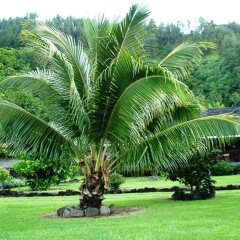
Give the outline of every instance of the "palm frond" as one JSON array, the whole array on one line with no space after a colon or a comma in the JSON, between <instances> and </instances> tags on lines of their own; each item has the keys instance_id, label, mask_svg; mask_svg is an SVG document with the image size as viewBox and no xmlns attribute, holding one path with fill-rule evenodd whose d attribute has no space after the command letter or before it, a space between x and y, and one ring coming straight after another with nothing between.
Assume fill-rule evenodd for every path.
<instances>
[{"instance_id":1,"label":"palm frond","mask_svg":"<svg viewBox=\"0 0 240 240\"><path fill-rule=\"evenodd\" d=\"M74 73L74 79L80 95L85 98L89 93L90 87L90 80L89 75L90 67L87 55L86 54L83 49L82 43L76 43L73 37L65 35L53 27L48 26L44 24L38 24L35 31L44 43L45 41L44 49L48 48L48 49L54 53L57 50L61 52L61 53L72 66Z\"/></svg>"},{"instance_id":2,"label":"palm frond","mask_svg":"<svg viewBox=\"0 0 240 240\"><path fill-rule=\"evenodd\" d=\"M35 95L40 95L44 97L48 97L51 96L54 98L56 97L66 101L69 97L65 94L67 89L63 86L60 84L53 81L54 77L52 73L50 71L37 69L36 71L29 72L28 74L12 76L0 82L0 88L1 90L12 89L22 89Z\"/></svg>"},{"instance_id":3,"label":"palm frond","mask_svg":"<svg viewBox=\"0 0 240 240\"><path fill-rule=\"evenodd\" d=\"M98 47L101 41L105 39L109 34L111 30L112 25L110 23L103 15L102 17L96 20L97 19L86 19L84 22L84 32L85 36L88 46L90 52L96 54Z\"/></svg>"},{"instance_id":4,"label":"palm frond","mask_svg":"<svg viewBox=\"0 0 240 240\"><path fill-rule=\"evenodd\" d=\"M113 109L105 130L105 134L113 141L125 142L126 139L132 139L129 141L137 141L153 119L157 116L161 119L167 115L170 117L173 110L177 107L194 101L193 95L189 91L186 85L180 82L175 81L166 75L158 75L154 76L148 76L144 78L141 78L130 85L122 94L119 98Z\"/></svg>"},{"instance_id":5,"label":"palm frond","mask_svg":"<svg viewBox=\"0 0 240 240\"><path fill-rule=\"evenodd\" d=\"M122 68L121 73L125 69L127 74L133 76L133 70L131 64L131 56L129 62L129 55L138 49L141 45L140 41L143 34L142 27L144 21L149 14L147 10L143 8L139 8L137 5L133 5L124 19L120 23L116 22L113 24L110 32L98 42L96 67L95 71L95 75L98 76L95 82L95 90L91 100L94 106L92 113L92 120L94 128L93 132L97 139L100 139L104 130L105 126L110 114L112 108L117 100L120 93L124 88L120 89L123 85L121 82L123 78L115 78L115 68L119 67L118 69Z\"/></svg>"},{"instance_id":6,"label":"palm frond","mask_svg":"<svg viewBox=\"0 0 240 240\"><path fill-rule=\"evenodd\" d=\"M186 42L184 43L183 43L177 47L161 61L160 60L159 66L166 68L172 72L175 76L177 79L181 80L185 79L189 77L191 71L199 65L202 59L203 55L203 54L202 50L205 50L210 48L214 48L217 46L216 45L212 43L206 42L192 43Z\"/></svg>"},{"instance_id":7,"label":"palm frond","mask_svg":"<svg viewBox=\"0 0 240 240\"><path fill-rule=\"evenodd\" d=\"M79 128L80 132L82 131L83 127L83 125L88 125L89 121L87 113L87 108L86 104L87 100L83 97L80 96L74 77L74 72L72 66L67 60L64 55L60 54L62 53L58 51L55 52L55 57L51 60L52 66L52 71L54 71L54 83L57 84L59 83L66 86L66 90L65 94L67 94L69 102L68 103L68 111L75 125Z\"/></svg>"},{"instance_id":8,"label":"palm frond","mask_svg":"<svg viewBox=\"0 0 240 240\"><path fill-rule=\"evenodd\" d=\"M133 5L130 9L125 18L119 23L117 22L113 24L111 31L107 36L103 38L98 47L98 61L97 72L100 74L108 68L113 62L117 62L118 58L122 53L123 51L128 50L132 54L139 51L137 50L142 48L143 31L143 24L146 19L149 15L149 11L144 8L141 8L137 5Z\"/></svg>"},{"instance_id":9,"label":"palm frond","mask_svg":"<svg viewBox=\"0 0 240 240\"><path fill-rule=\"evenodd\" d=\"M5 143L7 143L18 154L22 152L34 155L42 155L45 159L54 160L59 160L63 154L67 154L70 159L76 156L76 150L74 145L71 139L71 133L66 132L63 128L59 127L54 127L49 125L43 121L36 117L31 114L25 110L10 102L0 99L0 123L3 132L2 137Z\"/></svg>"},{"instance_id":10,"label":"palm frond","mask_svg":"<svg viewBox=\"0 0 240 240\"><path fill-rule=\"evenodd\" d=\"M234 141L236 135L240 135L240 124L239 120L231 116L213 116L209 117L203 117L177 124L156 134L150 138L142 139L141 143L136 146L129 144L129 148L121 157L128 165L132 165L138 169L148 169L153 166L171 169L175 168L181 164L187 164L188 159L195 155L195 154L209 151L212 147L216 146L220 147L225 145L226 143L230 143Z\"/></svg>"},{"instance_id":11,"label":"palm frond","mask_svg":"<svg viewBox=\"0 0 240 240\"><path fill-rule=\"evenodd\" d=\"M118 44L118 55L120 55L122 50L126 50L127 49L130 53L132 55L137 52L138 52L139 48L141 49L143 48L143 44L142 44L144 36L144 28L143 24L146 20L149 15L149 11L145 8L141 8L137 5L132 5L132 6L124 19L118 24L114 25L112 32L113 36L115 36L115 40Z\"/></svg>"},{"instance_id":12,"label":"palm frond","mask_svg":"<svg viewBox=\"0 0 240 240\"><path fill-rule=\"evenodd\" d=\"M193 101L185 102L187 101L178 102L174 108L167 109L166 113L164 114L158 114L148 121L146 124L145 130L143 130L143 135L150 137L155 134L168 128L180 123L182 123L196 118L199 117L202 112L202 107L198 102L193 99L191 100Z\"/></svg>"},{"instance_id":13,"label":"palm frond","mask_svg":"<svg viewBox=\"0 0 240 240\"><path fill-rule=\"evenodd\" d=\"M11 77L1 82L0 83L0 90L13 89L17 90L20 89L31 93L45 104L47 101L48 111L51 115L51 119L55 124L60 125L65 128L72 132L72 136L78 136L82 132L83 126L89 123L85 109L81 99L79 97L75 87L73 95L73 89L72 85L75 83L71 83L71 86L67 85L64 81L61 80L61 73L69 79L70 83L71 81L71 67L69 68L62 63L62 70L57 74L49 72L51 71L41 70L33 71L25 75L22 75ZM75 97L77 94L78 98Z\"/></svg>"}]
</instances>

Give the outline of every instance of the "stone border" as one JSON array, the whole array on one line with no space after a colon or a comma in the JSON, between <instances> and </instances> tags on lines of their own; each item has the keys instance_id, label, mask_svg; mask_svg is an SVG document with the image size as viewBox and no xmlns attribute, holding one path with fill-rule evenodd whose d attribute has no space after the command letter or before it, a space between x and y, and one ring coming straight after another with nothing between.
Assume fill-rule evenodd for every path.
<instances>
[{"instance_id":1,"label":"stone border","mask_svg":"<svg viewBox=\"0 0 240 240\"><path fill-rule=\"evenodd\" d=\"M51 212L43 215L42 217L46 219L66 219L66 218L70 219L88 219L105 218L115 218L124 216L128 216L137 214L141 213L145 211L145 208L139 207L116 207L116 210L112 213L108 215L99 215L90 217L86 217L86 216L83 218L83 216L75 216L61 217L55 212Z\"/></svg>"},{"instance_id":2,"label":"stone border","mask_svg":"<svg viewBox=\"0 0 240 240\"><path fill-rule=\"evenodd\" d=\"M79 195L79 191L70 190L55 192L30 192L14 191L7 189L2 189L4 190L0 190L0 197L35 197L56 196L70 196ZM107 194L113 194L132 193L137 193L158 192L175 192L173 191L180 190L186 191L190 190L188 188L178 187L175 186L171 188L151 188L145 187L147 188L131 189L127 189L109 190L104 193ZM240 185L229 185L225 186L217 186L214 188L216 191L221 190L238 190L240 189Z\"/></svg>"}]
</instances>

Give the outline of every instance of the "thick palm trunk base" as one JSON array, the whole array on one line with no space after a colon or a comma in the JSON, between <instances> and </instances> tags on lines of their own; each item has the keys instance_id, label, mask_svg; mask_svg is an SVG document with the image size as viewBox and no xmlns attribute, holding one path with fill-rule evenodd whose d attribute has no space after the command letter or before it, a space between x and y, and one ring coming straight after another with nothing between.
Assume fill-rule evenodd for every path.
<instances>
[{"instance_id":1,"label":"thick palm trunk base","mask_svg":"<svg viewBox=\"0 0 240 240\"><path fill-rule=\"evenodd\" d=\"M104 198L103 196L104 192L104 183L103 176L101 172L92 172L90 175L86 176L86 177L83 183L81 184L80 189L80 209L85 209L89 207L98 208L102 207L101 206L101 203Z\"/></svg>"}]
</instances>

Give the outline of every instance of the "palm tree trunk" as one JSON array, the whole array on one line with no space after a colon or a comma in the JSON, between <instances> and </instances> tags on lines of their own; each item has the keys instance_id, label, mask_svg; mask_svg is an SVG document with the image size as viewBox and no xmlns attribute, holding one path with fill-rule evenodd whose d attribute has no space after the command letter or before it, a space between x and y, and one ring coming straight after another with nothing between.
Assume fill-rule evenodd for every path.
<instances>
[{"instance_id":1,"label":"palm tree trunk","mask_svg":"<svg viewBox=\"0 0 240 240\"><path fill-rule=\"evenodd\" d=\"M89 207L99 208L101 207L101 203L104 198L103 196L104 192L104 187L105 183L103 177L103 173L101 172L92 171L89 175L86 176L83 182L80 187L80 209L85 209Z\"/></svg>"}]
</instances>

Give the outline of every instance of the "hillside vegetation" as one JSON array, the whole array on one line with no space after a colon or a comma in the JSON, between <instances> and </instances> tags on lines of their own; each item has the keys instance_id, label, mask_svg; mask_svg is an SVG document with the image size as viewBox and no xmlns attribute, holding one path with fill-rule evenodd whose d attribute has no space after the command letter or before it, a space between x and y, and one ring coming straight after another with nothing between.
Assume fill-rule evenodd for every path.
<instances>
[{"instance_id":1,"label":"hillside vegetation","mask_svg":"<svg viewBox=\"0 0 240 240\"><path fill-rule=\"evenodd\" d=\"M145 56L148 61L158 61L175 47L181 43L187 41L195 42L202 41L209 41L215 43L218 47L214 50L208 51L204 60L198 70L194 72L193 77L187 80L188 85L203 103L206 107L240 106L240 83L239 79L240 73L240 25L234 22L222 25L218 25L213 22L209 22L203 19L199 19L197 27L192 29L191 24L185 25L180 22L176 24L161 24L157 26L153 19L149 21L146 27L146 38L144 48L145 52ZM9 76L29 71L36 68L36 66L47 67L47 60L37 54L36 48L27 46L26 39L32 34L28 31L33 27L37 20L36 14L28 14L27 16L0 20L0 81ZM47 22L68 34L73 35L75 39L82 41L85 48L87 48L86 42L83 33L83 19L78 19L71 17L64 18L57 16ZM8 93L8 98L19 100L16 94ZM33 111L42 111L42 109L38 110Z\"/></svg>"}]
</instances>

